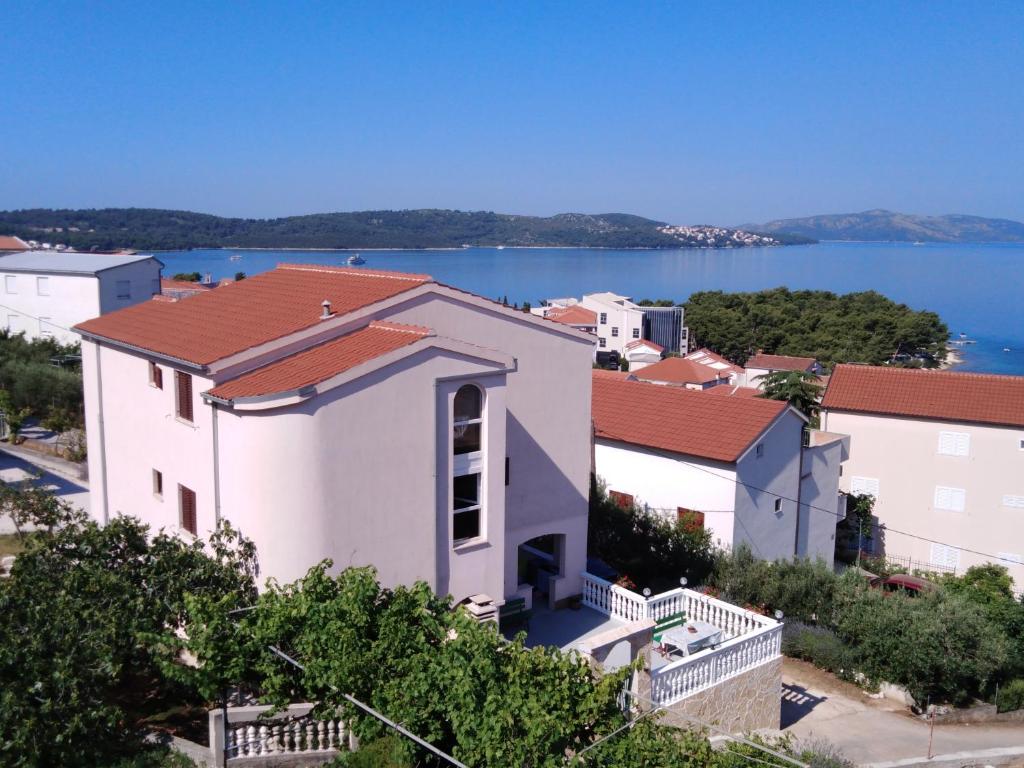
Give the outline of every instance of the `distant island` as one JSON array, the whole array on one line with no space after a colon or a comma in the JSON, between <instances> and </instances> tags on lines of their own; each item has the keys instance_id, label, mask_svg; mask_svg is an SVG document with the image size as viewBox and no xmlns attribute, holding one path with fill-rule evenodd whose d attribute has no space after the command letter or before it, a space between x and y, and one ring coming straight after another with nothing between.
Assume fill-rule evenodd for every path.
<instances>
[{"instance_id":1,"label":"distant island","mask_svg":"<svg viewBox=\"0 0 1024 768\"><path fill-rule=\"evenodd\" d=\"M742 229L707 226L678 226L628 214L587 214L569 213L543 217L436 209L326 213L270 219L229 218L185 211L131 208L98 209L31 209L0 212L0 232L39 242L59 243L80 250L108 250L122 248L165 250L201 248L386 249L456 248L466 246L515 247L647 248L727 248L782 245L814 242L810 237L778 233L766 234Z\"/></svg>"},{"instance_id":2,"label":"distant island","mask_svg":"<svg viewBox=\"0 0 1024 768\"><path fill-rule=\"evenodd\" d=\"M748 225L743 228L777 236L788 235L801 236L817 240L926 242L968 243L973 242L1024 242L1024 223L1005 219L997 219L955 214L936 216L923 216L876 209L859 213L835 214L777 220L757 225Z\"/></svg>"}]
</instances>

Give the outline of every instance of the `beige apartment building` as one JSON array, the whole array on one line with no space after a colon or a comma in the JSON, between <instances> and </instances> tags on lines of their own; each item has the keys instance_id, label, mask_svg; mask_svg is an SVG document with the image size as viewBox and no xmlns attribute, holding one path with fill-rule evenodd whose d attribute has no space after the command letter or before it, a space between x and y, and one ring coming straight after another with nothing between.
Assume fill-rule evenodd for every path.
<instances>
[{"instance_id":1,"label":"beige apartment building","mask_svg":"<svg viewBox=\"0 0 1024 768\"><path fill-rule=\"evenodd\" d=\"M1024 377L839 364L832 375L822 403L822 429L851 436L850 459L844 464L840 490L875 495L875 515L882 530L873 543L875 550L895 559L912 560L916 567L961 572L973 565L991 561L1006 566L1019 588L1024 587Z\"/></svg>"}]
</instances>

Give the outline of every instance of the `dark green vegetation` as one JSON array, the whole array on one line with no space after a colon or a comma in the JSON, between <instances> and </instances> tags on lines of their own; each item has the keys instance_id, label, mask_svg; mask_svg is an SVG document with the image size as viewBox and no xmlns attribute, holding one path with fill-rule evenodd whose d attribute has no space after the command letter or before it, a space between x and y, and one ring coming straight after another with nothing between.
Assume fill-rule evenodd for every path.
<instances>
[{"instance_id":1,"label":"dark green vegetation","mask_svg":"<svg viewBox=\"0 0 1024 768\"><path fill-rule=\"evenodd\" d=\"M6 766L108 765L143 752L142 739L148 727L158 726L163 713L187 703L202 703L194 691L163 675L157 662L169 652L159 638L185 616L188 595L239 604L254 598L252 548L225 529L212 540L212 556L198 543L188 544L162 533L148 540L147 529L131 519L119 517L103 528L56 500L40 505L38 499L25 499L24 508L41 508L43 525L59 521L59 529L38 531L25 539L26 550L17 557L11 577L0 582L0 763ZM126 765L161 765L144 759ZM17 505L17 499L6 498L5 503Z\"/></svg>"},{"instance_id":2,"label":"dark green vegetation","mask_svg":"<svg viewBox=\"0 0 1024 768\"><path fill-rule=\"evenodd\" d=\"M940 242L1024 242L1024 223L1008 220L962 215L922 216L876 209L858 213L825 215L772 221L761 225L751 225L743 228L775 235L782 233L798 235L818 240Z\"/></svg>"},{"instance_id":3,"label":"dark green vegetation","mask_svg":"<svg viewBox=\"0 0 1024 768\"><path fill-rule=\"evenodd\" d=\"M758 350L773 354L813 357L828 367L839 362L885 363L895 355L922 355L913 362L930 365L945 358L949 331L936 313L925 311L916 311L872 291L839 295L826 291L790 291L784 287L764 291L747 293L699 292L692 294L686 304L686 319L695 345L709 348L741 366Z\"/></svg>"},{"instance_id":4,"label":"dark green vegetation","mask_svg":"<svg viewBox=\"0 0 1024 768\"><path fill-rule=\"evenodd\" d=\"M54 364L53 359L78 354L78 346L64 346L51 339L26 340L23 334L12 335L4 329L0 334L0 409L14 432L30 416L49 421L58 427L69 428L81 424L83 416L81 375L77 367L61 367Z\"/></svg>"},{"instance_id":5,"label":"dark green vegetation","mask_svg":"<svg viewBox=\"0 0 1024 768\"><path fill-rule=\"evenodd\" d=\"M758 377L763 388L762 397L774 400L785 401L812 420L816 417L819 403L823 390L818 378L815 374L803 371L775 371Z\"/></svg>"},{"instance_id":6,"label":"dark green vegetation","mask_svg":"<svg viewBox=\"0 0 1024 768\"><path fill-rule=\"evenodd\" d=\"M549 217L520 216L487 212L468 212L438 209L328 213L272 219L227 218L184 211L128 208L71 210L37 209L0 212L0 233L17 235L27 239L59 241L81 250L123 248L176 250L190 248L243 247L287 248L457 248L463 245L556 246L622 248L659 248L700 247L700 240L659 232L664 223L629 214L561 214ZM807 238L777 236L780 243L810 242Z\"/></svg>"},{"instance_id":7,"label":"dark green vegetation","mask_svg":"<svg viewBox=\"0 0 1024 768\"><path fill-rule=\"evenodd\" d=\"M918 701L967 703L977 696L991 701L997 687L1019 692L1024 674L1024 605L1013 597L1005 568L989 565L971 568L962 576L941 578L941 589L915 597L870 588L864 578L852 570L838 577L822 563L757 561L748 550L719 557L712 582L726 599L768 612L780 609L786 614L783 653L811 662L852 681L861 673L869 683L890 682L905 686Z\"/></svg>"}]
</instances>

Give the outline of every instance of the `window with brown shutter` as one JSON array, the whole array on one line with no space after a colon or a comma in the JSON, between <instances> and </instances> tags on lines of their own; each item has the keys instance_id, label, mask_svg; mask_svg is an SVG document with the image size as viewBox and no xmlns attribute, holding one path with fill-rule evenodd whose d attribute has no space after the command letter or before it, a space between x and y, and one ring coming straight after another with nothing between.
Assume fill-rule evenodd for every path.
<instances>
[{"instance_id":1,"label":"window with brown shutter","mask_svg":"<svg viewBox=\"0 0 1024 768\"><path fill-rule=\"evenodd\" d=\"M156 364L150 361L149 366L149 380L151 385L159 389L163 389L163 382L162 369Z\"/></svg>"},{"instance_id":2,"label":"window with brown shutter","mask_svg":"<svg viewBox=\"0 0 1024 768\"><path fill-rule=\"evenodd\" d=\"M176 386L176 394L177 404L176 413L179 418L191 422L193 421L192 377L188 374L178 371L175 372Z\"/></svg>"},{"instance_id":3,"label":"window with brown shutter","mask_svg":"<svg viewBox=\"0 0 1024 768\"><path fill-rule=\"evenodd\" d=\"M609 491L609 496L614 503L622 509L628 510L634 506L634 499L633 495L628 494L616 491Z\"/></svg>"},{"instance_id":4,"label":"window with brown shutter","mask_svg":"<svg viewBox=\"0 0 1024 768\"><path fill-rule=\"evenodd\" d=\"M179 484L179 497L180 507L181 527L194 535L197 533L196 506L196 495L194 491Z\"/></svg>"}]
</instances>

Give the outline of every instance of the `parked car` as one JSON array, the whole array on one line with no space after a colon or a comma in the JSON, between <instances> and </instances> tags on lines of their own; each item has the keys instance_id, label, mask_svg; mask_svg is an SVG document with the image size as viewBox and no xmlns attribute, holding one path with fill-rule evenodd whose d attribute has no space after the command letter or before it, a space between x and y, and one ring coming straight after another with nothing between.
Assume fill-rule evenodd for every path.
<instances>
[{"instance_id":1,"label":"parked car","mask_svg":"<svg viewBox=\"0 0 1024 768\"><path fill-rule=\"evenodd\" d=\"M895 574L884 579L878 577L870 582L872 587L888 592L895 592L902 591L911 596L917 596L923 593L933 591L939 588L934 583L922 578L906 574Z\"/></svg>"},{"instance_id":2,"label":"parked car","mask_svg":"<svg viewBox=\"0 0 1024 768\"><path fill-rule=\"evenodd\" d=\"M596 361L599 367L610 370L618 370L620 367L620 356L617 351L599 352L596 353Z\"/></svg>"}]
</instances>

